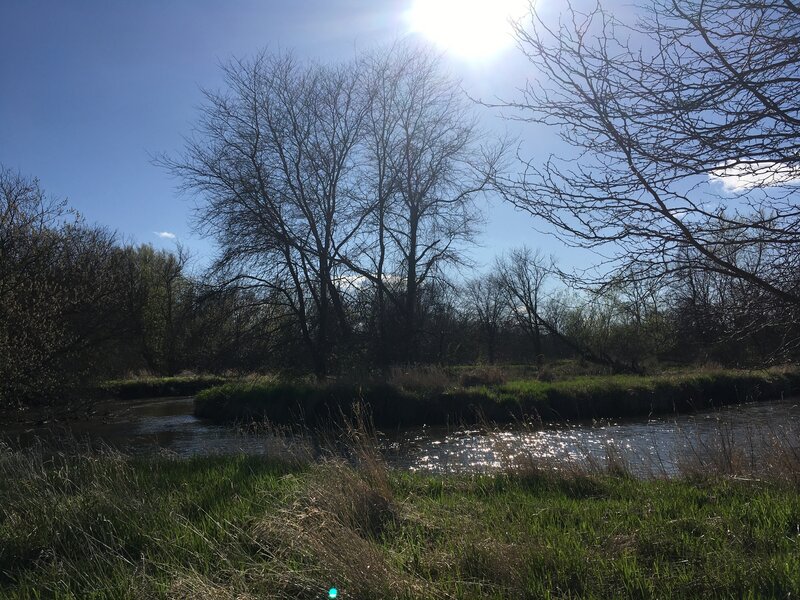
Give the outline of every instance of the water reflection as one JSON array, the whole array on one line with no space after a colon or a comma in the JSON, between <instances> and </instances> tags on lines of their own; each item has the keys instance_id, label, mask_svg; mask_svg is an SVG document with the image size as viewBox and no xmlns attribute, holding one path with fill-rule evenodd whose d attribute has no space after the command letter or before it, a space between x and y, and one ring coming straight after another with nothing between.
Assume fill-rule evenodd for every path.
<instances>
[{"instance_id":1,"label":"water reflection","mask_svg":"<svg viewBox=\"0 0 800 600\"><path fill-rule=\"evenodd\" d=\"M98 405L90 418L73 420L55 424L46 423L26 426L13 424L0 427L0 435L11 447L24 447L39 442L52 446L66 440L77 440L93 447L109 446L132 454L144 454L166 451L181 457L215 454L243 453L266 455L282 452L287 444L274 435L248 434L234 428L213 425L193 416L193 397L108 402Z\"/></svg>"},{"instance_id":2,"label":"water reflection","mask_svg":"<svg viewBox=\"0 0 800 600\"><path fill-rule=\"evenodd\" d=\"M439 428L427 428L401 433L388 444L396 462L412 470L439 472L487 472L529 465L574 467L605 466L609 458L641 475L674 474L683 466L727 452L731 460L758 462L778 443L792 444L800 450L800 405L794 400L745 404L691 415L617 421L549 424L542 427L519 424L491 430L469 429L450 431Z\"/></svg>"},{"instance_id":3,"label":"water reflection","mask_svg":"<svg viewBox=\"0 0 800 600\"><path fill-rule=\"evenodd\" d=\"M756 462L767 456L775 439L779 438L800 449L800 410L796 399L740 405L693 415L617 421L551 424L540 426L517 424L495 429L424 427L390 432L381 436L381 444L391 465L416 471L449 472L487 472L540 462L563 467L605 464L609 455L626 464L636 473L674 473L683 462L708 449L731 451L724 446L734 444L738 453L744 448L747 452L737 459ZM245 431L210 424L193 417L193 398L171 398L142 401L111 402L98 406L91 417L66 424L0 425L0 434L11 446L27 446L37 439L56 443L63 438L78 438L94 446L109 445L133 454L166 451L182 456L243 452L268 456L305 451L314 446L313 440L261 430Z\"/></svg>"}]
</instances>

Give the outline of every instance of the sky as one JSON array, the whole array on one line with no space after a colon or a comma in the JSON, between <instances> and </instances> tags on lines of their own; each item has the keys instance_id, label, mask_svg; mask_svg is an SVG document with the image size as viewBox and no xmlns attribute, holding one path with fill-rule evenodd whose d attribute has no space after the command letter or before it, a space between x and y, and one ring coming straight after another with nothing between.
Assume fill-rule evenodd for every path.
<instances>
[{"instance_id":1,"label":"sky","mask_svg":"<svg viewBox=\"0 0 800 600\"><path fill-rule=\"evenodd\" d=\"M197 118L203 89L218 89L222 83L219 65L233 57L247 57L262 49L289 50L309 59L333 60L350 58L361 48L371 48L410 35L440 43L448 65L470 95L485 98L513 96L527 75L525 62L503 31L482 41L498 48L482 48L468 28L487 27L490 15L453 9L446 4L498 6L521 0L435 0L446 8L432 12L424 3L434 0L160 0L1 0L0 15L0 165L38 179L49 194L69 201L87 220L116 230L125 241L170 248L179 240L203 263L213 255L213 243L191 231L192 198L177 192L178 181L153 162L154 155L179 153ZM488 222L473 256L479 265L488 265L496 254L523 243L557 253L569 263L580 259L550 238L536 233L534 219L490 198L484 206ZM556 142L555 132L515 130L529 148L544 149ZM487 127L501 131L514 126L485 111L482 116ZM440 30L458 19L467 34L449 38Z\"/></svg>"}]
</instances>

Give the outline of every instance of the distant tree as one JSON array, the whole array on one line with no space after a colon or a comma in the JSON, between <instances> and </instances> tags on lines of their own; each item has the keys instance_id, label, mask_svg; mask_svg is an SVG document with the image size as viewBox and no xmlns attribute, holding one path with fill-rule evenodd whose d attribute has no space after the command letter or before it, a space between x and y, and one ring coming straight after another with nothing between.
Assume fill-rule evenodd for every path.
<instances>
[{"instance_id":1,"label":"distant tree","mask_svg":"<svg viewBox=\"0 0 800 600\"><path fill-rule=\"evenodd\" d=\"M146 368L154 373L173 375L186 366L184 349L186 324L191 319L195 289L184 270L189 257L185 249L179 245L175 251L155 250L150 244L136 247L129 246L119 250L123 254L125 276L127 283L127 304L130 321L130 328L136 339L134 343Z\"/></svg>"},{"instance_id":2,"label":"distant tree","mask_svg":"<svg viewBox=\"0 0 800 600\"><path fill-rule=\"evenodd\" d=\"M624 286L606 287L596 293L585 293L574 299L561 318L561 330L567 339L573 340L578 347L587 349L603 363L617 371L642 372L649 365L656 364L661 357L668 356L675 344L674 329L667 323L658 298L646 292L640 282L628 282ZM592 359L584 353L584 358Z\"/></svg>"},{"instance_id":3,"label":"distant tree","mask_svg":"<svg viewBox=\"0 0 800 600\"><path fill-rule=\"evenodd\" d=\"M544 284L552 270L552 266L540 251L523 246L512 250L508 255L498 258L495 264L498 282L504 294L509 311L516 323L532 342L535 361L540 364L543 360L542 347L542 329L548 325L543 319L541 310L544 293Z\"/></svg>"},{"instance_id":4,"label":"distant tree","mask_svg":"<svg viewBox=\"0 0 800 600\"><path fill-rule=\"evenodd\" d=\"M291 322L280 314L275 314L276 306L266 302L257 292L224 285L217 285L211 280L190 282L191 303L184 299L179 331L183 340L180 356L185 366L202 371L220 373L230 372L249 373L284 367L288 364L301 365L305 364L291 352L298 347L296 339L287 340L282 334L282 327Z\"/></svg>"},{"instance_id":5,"label":"distant tree","mask_svg":"<svg viewBox=\"0 0 800 600\"><path fill-rule=\"evenodd\" d=\"M702 259L695 258L700 264L695 268L685 270L672 276L667 295L672 308L672 320L679 335L678 342L682 357L725 364L744 365L783 362L800 357L800 336L798 310L794 305L775 301L772 295L759 286L741 279L728 277L702 263ZM740 250L730 253L729 260L748 265L759 258L753 252Z\"/></svg>"},{"instance_id":6,"label":"distant tree","mask_svg":"<svg viewBox=\"0 0 800 600\"><path fill-rule=\"evenodd\" d=\"M545 283L548 278L558 274L552 260L544 256L542 252L523 246L496 260L495 269L511 315L517 326L531 342L536 363L541 365L544 361L543 342L546 336L552 346L560 346L583 359L603 366L613 371L626 372L640 370L635 361L627 361L614 355L606 342L614 316L608 305L595 303L585 296L570 296L562 289L558 294L551 290L546 294Z\"/></svg>"},{"instance_id":7,"label":"distant tree","mask_svg":"<svg viewBox=\"0 0 800 600\"><path fill-rule=\"evenodd\" d=\"M501 278L493 273L473 278L464 285L463 292L467 312L476 324L479 334L486 346L486 356L490 364L494 364L497 357L497 346L500 335L505 324L509 318L509 305L506 295L506 289L503 284Z\"/></svg>"}]
</instances>

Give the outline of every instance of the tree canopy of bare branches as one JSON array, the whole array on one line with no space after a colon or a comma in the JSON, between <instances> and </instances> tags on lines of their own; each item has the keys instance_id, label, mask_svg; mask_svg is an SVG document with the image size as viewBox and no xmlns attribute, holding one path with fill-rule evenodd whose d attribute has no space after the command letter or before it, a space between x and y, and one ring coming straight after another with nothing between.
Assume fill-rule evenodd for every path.
<instances>
[{"instance_id":1,"label":"tree canopy of bare branches","mask_svg":"<svg viewBox=\"0 0 800 600\"><path fill-rule=\"evenodd\" d=\"M386 51L363 55L347 63L327 65L300 63L289 55L258 54L254 59L230 62L225 68L226 90L209 94L197 131L182 157L161 161L182 179L184 187L200 196L199 228L217 239L222 249L216 267L239 285L269 290L270 301L280 301L294 317L318 375L325 376L337 340L345 344L357 324L347 312L344 296L359 286L372 286L379 298L379 337L385 334L387 301L400 312L407 332L405 360L415 360L421 285L448 264L460 261L464 244L471 241L480 217L473 200L486 186L500 153L485 151L468 103L456 82L444 74L439 59L431 52L400 44Z\"/></svg>"},{"instance_id":2,"label":"tree canopy of bare branches","mask_svg":"<svg viewBox=\"0 0 800 600\"><path fill-rule=\"evenodd\" d=\"M533 8L530 22L517 25L518 44L536 71L518 100L504 105L516 119L555 126L572 151L540 162L527 161L519 177L497 181L503 195L517 206L554 225L559 235L569 243L604 250L620 277L651 278L700 269L741 281L772 306L793 313L795 324L800 301L800 91L800 10L790 1L655 0L641 8L639 21L625 24L598 6L584 12L571 7L556 24L545 21Z\"/></svg>"}]
</instances>

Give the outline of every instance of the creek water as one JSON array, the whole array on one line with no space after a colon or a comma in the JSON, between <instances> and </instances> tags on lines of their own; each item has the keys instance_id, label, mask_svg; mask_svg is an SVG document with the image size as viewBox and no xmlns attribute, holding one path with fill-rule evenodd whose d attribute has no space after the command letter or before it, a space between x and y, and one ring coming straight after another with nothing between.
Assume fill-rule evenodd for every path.
<instances>
[{"instance_id":1,"label":"creek water","mask_svg":"<svg viewBox=\"0 0 800 600\"><path fill-rule=\"evenodd\" d=\"M739 452L744 460L759 461L773 449L776 440L800 453L800 398L744 404L691 414L632 419L566 423L526 424L520 423L489 428L463 427L419 427L379 433L380 445L391 466L418 471L449 472L489 472L538 461L561 465L593 463L601 466L612 456L625 462L634 472L669 474L706 451ZM12 448L35 444L60 444L66 439L90 446L110 446L132 454L166 452L181 456L240 453L271 455L319 445L307 436L294 436L263 429L245 430L212 424L193 416L193 399L189 397L105 402L94 406L91 413L82 418L52 423L32 418L27 423L0 421L0 439Z\"/></svg>"}]
</instances>

